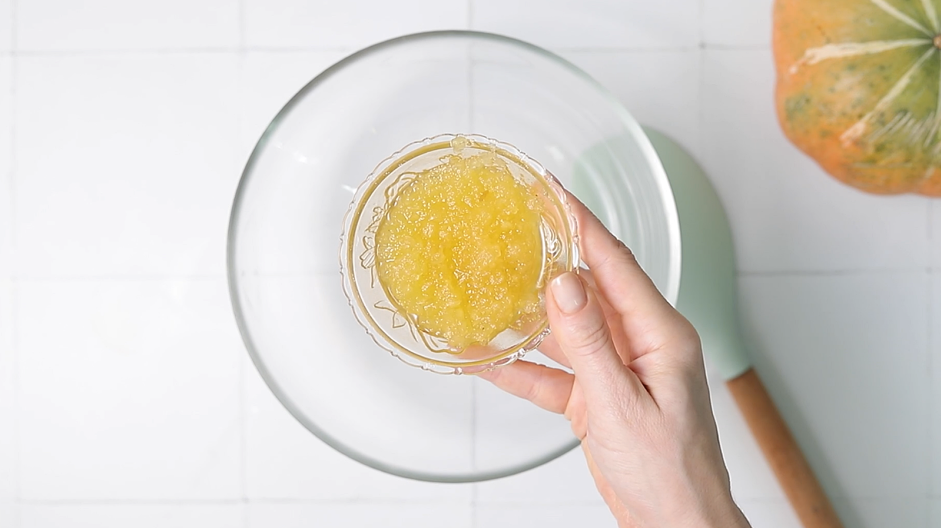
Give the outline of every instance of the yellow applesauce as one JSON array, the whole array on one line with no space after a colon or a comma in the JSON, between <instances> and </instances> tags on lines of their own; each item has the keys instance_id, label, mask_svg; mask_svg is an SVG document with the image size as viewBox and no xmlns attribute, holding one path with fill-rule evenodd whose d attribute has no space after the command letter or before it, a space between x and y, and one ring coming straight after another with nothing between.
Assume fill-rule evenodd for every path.
<instances>
[{"instance_id":1,"label":"yellow applesauce","mask_svg":"<svg viewBox=\"0 0 941 528\"><path fill-rule=\"evenodd\" d=\"M450 349L459 351L473 345L484 345L507 328L517 328L540 312L539 284L543 262L542 239L540 232L542 205L533 188L515 179L506 162L493 152L485 151L463 157L458 153L442 156L440 164L418 173L400 189L377 226L375 237L377 278L393 302L410 317L419 330L447 341Z\"/></svg>"}]
</instances>

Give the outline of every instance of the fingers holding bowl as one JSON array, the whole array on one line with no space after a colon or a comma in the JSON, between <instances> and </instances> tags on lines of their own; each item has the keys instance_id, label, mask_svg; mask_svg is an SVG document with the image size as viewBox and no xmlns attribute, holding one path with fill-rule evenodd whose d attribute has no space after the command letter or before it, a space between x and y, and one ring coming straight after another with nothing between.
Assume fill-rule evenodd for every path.
<instances>
[{"instance_id":1,"label":"fingers holding bowl","mask_svg":"<svg viewBox=\"0 0 941 528\"><path fill-rule=\"evenodd\" d=\"M508 393L523 398L548 411L560 414L564 413L572 392L575 376L565 371L527 361L517 361L511 364L490 371L479 373L480 377L487 380Z\"/></svg>"},{"instance_id":2,"label":"fingers holding bowl","mask_svg":"<svg viewBox=\"0 0 941 528\"><path fill-rule=\"evenodd\" d=\"M595 285L612 307L625 318L634 317L667 316L673 309L659 291L654 283L640 266L630 249L610 232L592 212L573 195L569 193L568 200L571 211L577 221L580 253L580 257L590 268Z\"/></svg>"}]
</instances>

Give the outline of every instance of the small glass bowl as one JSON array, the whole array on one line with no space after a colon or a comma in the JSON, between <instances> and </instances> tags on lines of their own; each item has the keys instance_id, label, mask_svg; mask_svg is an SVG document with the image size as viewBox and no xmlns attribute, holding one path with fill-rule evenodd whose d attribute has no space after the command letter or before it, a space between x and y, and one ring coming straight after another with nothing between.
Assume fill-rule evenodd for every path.
<instances>
[{"instance_id":1,"label":"small glass bowl","mask_svg":"<svg viewBox=\"0 0 941 528\"><path fill-rule=\"evenodd\" d=\"M576 223L561 184L541 165L511 145L480 135L443 134L409 144L379 164L356 191L344 220L340 249L340 267L344 292L357 320L377 344L407 364L440 374L475 374L511 363L538 346L549 332L542 293L549 280L559 273L575 270L579 262ZM389 296L378 280L375 259L375 231L389 207L411 180L410 176L440 164L442 156L451 154L466 157L485 152L491 153L503 161L517 181L535 190L543 205L540 232L542 243L542 267L538 284L542 306L537 315L501 332L485 345L475 345L462 350L451 350L446 341L421 329Z\"/></svg>"}]
</instances>

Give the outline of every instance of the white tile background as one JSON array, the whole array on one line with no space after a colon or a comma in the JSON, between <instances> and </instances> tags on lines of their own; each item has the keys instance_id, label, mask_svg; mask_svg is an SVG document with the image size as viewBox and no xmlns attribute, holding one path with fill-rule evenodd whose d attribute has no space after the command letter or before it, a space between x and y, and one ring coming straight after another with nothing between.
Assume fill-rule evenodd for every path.
<instances>
[{"instance_id":1,"label":"white tile background","mask_svg":"<svg viewBox=\"0 0 941 528\"><path fill-rule=\"evenodd\" d=\"M65 0L12 0L16 3L15 24L16 31L15 50L24 52L47 51L89 51L186 50L209 49L229 50L238 46L240 33L240 5L238 0L202 0L195 2L184 0L165 0L158 2L111 0L86 0L78 3Z\"/></svg>"},{"instance_id":2,"label":"white tile background","mask_svg":"<svg viewBox=\"0 0 941 528\"><path fill-rule=\"evenodd\" d=\"M302 84L348 52L389 37L426 29L467 28L510 34L558 51L606 84L642 122L670 134L694 153L710 174L729 213L737 247L743 319L755 362L849 528L941 527L941 202L915 197L876 197L857 192L830 179L786 141L776 125L772 103L773 69L769 43L771 0L426 0L337 2L324 0L89 0L0 0L0 528L94 527L441 526L466 528L613 526L577 451L523 475L477 485L441 486L396 479L351 462L313 438L280 407L248 362L230 314L222 269L227 212L241 166L269 119ZM755 527L794 528L799 526L725 388L716 381L713 398L735 495Z\"/></svg>"}]
</instances>

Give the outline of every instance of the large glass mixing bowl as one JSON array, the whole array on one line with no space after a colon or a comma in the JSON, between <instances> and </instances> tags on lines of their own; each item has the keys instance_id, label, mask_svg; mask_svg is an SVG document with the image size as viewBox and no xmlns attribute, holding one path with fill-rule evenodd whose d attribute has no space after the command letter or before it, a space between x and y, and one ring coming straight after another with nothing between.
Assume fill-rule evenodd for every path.
<instances>
[{"instance_id":1,"label":"large glass mixing bowl","mask_svg":"<svg viewBox=\"0 0 941 528\"><path fill-rule=\"evenodd\" d=\"M243 339L256 367L280 402L312 433L342 453L371 467L409 478L445 482L479 481L513 474L543 464L578 445L565 420L506 394L474 376L443 376L408 367L377 346L356 321L342 290L337 254L344 217L356 189L380 161L410 142L446 133L478 134L510 143L540 163L586 203L635 252L637 259L669 300L676 300L680 269L680 243L677 213L667 178L651 144L633 118L605 89L570 63L542 49L514 39L476 32L448 31L410 35L380 43L345 58L305 85L281 110L260 139L245 168L233 206L228 236L228 277L234 311ZM525 359L549 363L539 352L530 352Z\"/></svg>"}]
</instances>

